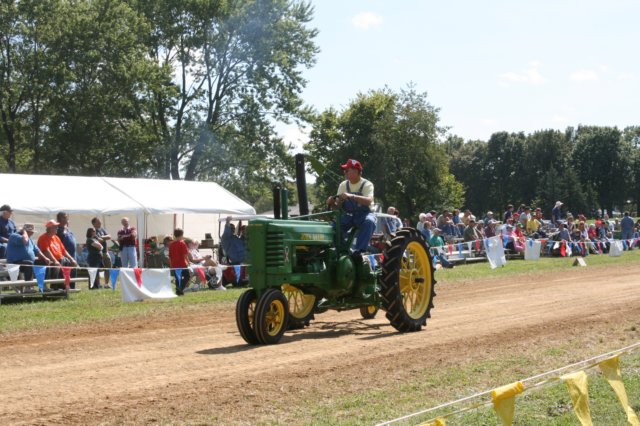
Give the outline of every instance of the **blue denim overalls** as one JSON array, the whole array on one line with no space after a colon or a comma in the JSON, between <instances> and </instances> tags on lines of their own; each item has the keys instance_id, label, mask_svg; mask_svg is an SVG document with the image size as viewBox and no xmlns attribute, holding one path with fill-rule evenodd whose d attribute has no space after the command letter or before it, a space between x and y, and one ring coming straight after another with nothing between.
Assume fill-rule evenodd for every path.
<instances>
[{"instance_id":1,"label":"blue denim overalls","mask_svg":"<svg viewBox=\"0 0 640 426\"><path fill-rule=\"evenodd\" d=\"M370 210L369 206L361 205L352 199L348 199L343 201L342 208L344 213L341 217L341 231L344 239L347 235L349 230L354 226L358 228L356 236L356 242L353 248L355 252L365 252L369 244L371 238L376 227L376 219L374 214ZM350 187L348 180L346 186L347 193L351 193L359 196L363 195L362 190L366 182L363 178L363 182L357 192L352 192Z\"/></svg>"}]
</instances>

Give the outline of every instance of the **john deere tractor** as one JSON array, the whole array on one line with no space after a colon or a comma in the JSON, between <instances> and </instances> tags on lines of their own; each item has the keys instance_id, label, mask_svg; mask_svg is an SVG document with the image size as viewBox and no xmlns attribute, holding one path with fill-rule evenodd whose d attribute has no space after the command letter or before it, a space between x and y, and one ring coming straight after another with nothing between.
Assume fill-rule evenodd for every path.
<instances>
[{"instance_id":1,"label":"john deere tractor","mask_svg":"<svg viewBox=\"0 0 640 426\"><path fill-rule=\"evenodd\" d=\"M435 280L431 257L421 234L412 228L402 228L387 244L382 254L351 254L355 229L345 236L340 233L340 210L301 216L294 219L287 219L286 190L282 196L283 218L258 218L249 222L246 233L248 244L249 261L248 272L250 289L243 293L237 302L236 311L237 326L244 340L250 344L276 344L288 329L305 327L315 315L330 309L338 310L359 309L364 318L373 318L380 307L384 311L392 326L401 332L419 331L426 323L433 305Z\"/></svg>"}]
</instances>

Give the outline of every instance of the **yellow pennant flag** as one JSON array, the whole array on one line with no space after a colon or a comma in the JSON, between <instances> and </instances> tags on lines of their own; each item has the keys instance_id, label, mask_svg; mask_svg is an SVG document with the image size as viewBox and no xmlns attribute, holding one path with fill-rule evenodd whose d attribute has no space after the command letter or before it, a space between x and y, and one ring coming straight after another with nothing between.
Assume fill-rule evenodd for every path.
<instances>
[{"instance_id":1,"label":"yellow pennant flag","mask_svg":"<svg viewBox=\"0 0 640 426\"><path fill-rule=\"evenodd\" d=\"M420 424L419 426L446 426L446 423L444 418L440 418L440 417L432 421L428 421L430 422Z\"/></svg>"},{"instance_id":2,"label":"yellow pennant flag","mask_svg":"<svg viewBox=\"0 0 640 426\"><path fill-rule=\"evenodd\" d=\"M622 406L626 413L629 424L636 426L640 426L640 422L633 409L629 404L627 395L624 384L622 381L619 363L619 357L616 357L600 362L599 367L616 394Z\"/></svg>"},{"instance_id":3,"label":"yellow pennant flag","mask_svg":"<svg viewBox=\"0 0 640 426\"><path fill-rule=\"evenodd\" d=\"M589 405L588 396L588 380L587 375L584 371L563 375L561 378L565 383L572 401L574 411L578 419L583 426L592 426L592 422Z\"/></svg>"},{"instance_id":4,"label":"yellow pennant flag","mask_svg":"<svg viewBox=\"0 0 640 426\"><path fill-rule=\"evenodd\" d=\"M508 426L512 425L515 408L515 396L523 392L524 386L520 381L494 389L491 393L494 409L502 421L503 425Z\"/></svg>"}]
</instances>

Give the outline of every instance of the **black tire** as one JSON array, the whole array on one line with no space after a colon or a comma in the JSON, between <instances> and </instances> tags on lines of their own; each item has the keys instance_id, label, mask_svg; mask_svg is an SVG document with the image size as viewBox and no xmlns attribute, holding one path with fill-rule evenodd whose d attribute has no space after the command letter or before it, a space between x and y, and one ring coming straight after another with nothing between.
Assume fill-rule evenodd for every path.
<instances>
[{"instance_id":1,"label":"black tire","mask_svg":"<svg viewBox=\"0 0 640 426\"><path fill-rule=\"evenodd\" d=\"M239 298L236 305L236 320L238 329L242 337L248 344L255 345L260 343L253 329L256 306L256 294L253 289L249 289L242 294Z\"/></svg>"},{"instance_id":2,"label":"black tire","mask_svg":"<svg viewBox=\"0 0 640 426\"><path fill-rule=\"evenodd\" d=\"M280 289L269 289L258 299L254 321L254 332L260 343L265 344L273 344L278 343L284 333L287 329L289 320L289 308L287 299Z\"/></svg>"},{"instance_id":3,"label":"black tire","mask_svg":"<svg viewBox=\"0 0 640 426\"><path fill-rule=\"evenodd\" d=\"M376 316L379 310L378 306L374 305L368 305L360 307L360 312L363 319L374 319Z\"/></svg>"},{"instance_id":4,"label":"black tire","mask_svg":"<svg viewBox=\"0 0 640 426\"><path fill-rule=\"evenodd\" d=\"M432 259L423 237L419 232L411 228L403 228L396 233L396 237L387 244L384 254L383 271L380 279L382 303L382 308L387 312L386 316L394 328L401 332L411 332L421 330L430 316L430 312L433 307L433 299L435 295L435 283Z\"/></svg>"}]
</instances>

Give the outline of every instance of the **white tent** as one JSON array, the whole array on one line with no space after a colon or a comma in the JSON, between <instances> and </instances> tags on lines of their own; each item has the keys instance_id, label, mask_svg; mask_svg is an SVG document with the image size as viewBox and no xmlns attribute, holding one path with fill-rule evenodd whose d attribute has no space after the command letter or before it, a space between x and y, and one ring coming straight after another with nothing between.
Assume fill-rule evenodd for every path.
<instances>
[{"instance_id":1,"label":"white tent","mask_svg":"<svg viewBox=\"0 0 640 426\"><path fill-rule=\"evenodd\" d=\"M14 220L17 226L24 222L35 222L37 227L61 210L71 214L71 228L79 242L83 242L86 229L90 226L90 217L99 216L114 236L121 217L127 215L136 216L139 233L141 258L143 253L142 246L147 236L168 234L177 226L183 227L188 235L185 224L199 222L185 218L185 214L213 214L254 215L254 208L216 183L124 178L0 174L0 204L9 204L14 211ZM208 230L215 232L217 221L211 219ZM178 215L182 213L181 224Z\"/></svg>"}]
</instances>

